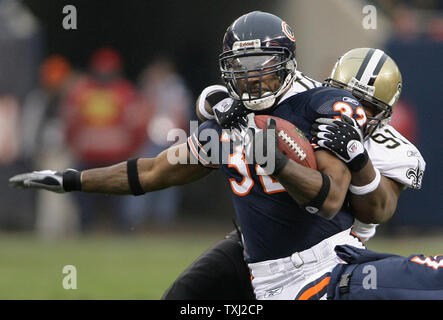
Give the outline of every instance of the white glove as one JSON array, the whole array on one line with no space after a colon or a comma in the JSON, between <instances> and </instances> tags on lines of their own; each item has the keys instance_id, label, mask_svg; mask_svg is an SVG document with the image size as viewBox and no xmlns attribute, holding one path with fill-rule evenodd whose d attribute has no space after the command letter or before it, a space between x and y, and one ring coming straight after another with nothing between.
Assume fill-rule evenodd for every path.
<instances>
[{"instance_id":1,"label":"white glove","mask_svg":"<svg viewBox=\"0 0 443 320\"><path fill-rule=\"evenodd\" d=\"M37 171L17 175L10 178L8 183L9 187L13 188L17 188L42 189L58 193L64 193L68 191L79 190L79 186L75 186L79 181L80 177L80 173L76 170L72 169L68 169L63 172L49 170ZM64 184L64 180L68 180L70 183L65 183Z\"/></svg>"}]
</instances>

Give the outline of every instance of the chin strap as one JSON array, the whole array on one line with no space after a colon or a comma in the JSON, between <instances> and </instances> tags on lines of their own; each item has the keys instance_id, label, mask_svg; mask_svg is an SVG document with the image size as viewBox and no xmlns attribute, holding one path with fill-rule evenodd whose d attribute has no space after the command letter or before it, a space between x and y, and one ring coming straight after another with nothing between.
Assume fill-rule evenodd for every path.
<instances>
[{"instance_id":1,"label":"chin strap","mask_svg":"<svg viewBox=\"0 0 443 320\"><path fill-rule=\"evenodd\" d=\"M263 110L269 108L274 104L276 100L276 96L273 94L263 98L251 100L247 100L249 96L248 93L244 93L242 97L243 102L246 108L247 108L254 111L258 111Z\"/></svg>"},{"instance_id":2,"label":"chin strap","mask_svg":"<svg viewBox=\"0 0 443 320\"><path fill-rule=\"evenodd\" d=\"M243 93L242 97L242 101L246 108L255 111L259 111L267 109L273 106L280 95L285 92L288 87L297 77L295 72L288 74L283 84L276 94L271 94L263 98L257 99L249 100L249 93Z\"/></svg>"}]
</instances>

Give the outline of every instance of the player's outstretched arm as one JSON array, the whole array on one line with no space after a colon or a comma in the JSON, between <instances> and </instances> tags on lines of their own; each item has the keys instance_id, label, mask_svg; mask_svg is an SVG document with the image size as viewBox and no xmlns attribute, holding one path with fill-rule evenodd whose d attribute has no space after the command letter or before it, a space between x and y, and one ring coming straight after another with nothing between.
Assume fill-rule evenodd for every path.
<instances>
[{"instance_id":1,"label":"player's outstretched arm","mask_svg":"<svg viewBox=\"0 0 443 320\"><path fill-rule=\"evenodd\" d=\"M354 215L359 221L366 223L383 223L390 219L395 212L399 196L404 187L399 183L382 175L373 165L363 145L363 140L361 129L356 122L349 118L343 116L341 121L324 118L317 119L318 124L313 127L313 133L318 139L317 143L322 147L333 152L339 158L350 167L352 175L351 183L349 188L350 194L350 200Z\"/></svg>"},{"instance_id":2,"label":"player's outstretched arm","mask_svg":"<svg viewBox=\"0 0 443 320\"><path fill-rule=\"evenodd\" d=\"M136 161L132 162L133 170L128 170L128 162L123 162L107 167L90 169L80 172L70 169L63 172L59 172L47 170L17 175L13 177L9 180L10 187L19 188L26 188L43 189L55 192L61 193L69 191L79 191L93 193L99 193L119 195L134 194L140 194L166 188L171 186L189 183L197 180L209 174L211 170L198 165L193 165L189 164L189 152L185 143L171 147L164 151L154 158L141 158ZM169 161L168 154L183 155L187 158L184 164L178 163L174 164Z\"/></svg>"}]
</instances>

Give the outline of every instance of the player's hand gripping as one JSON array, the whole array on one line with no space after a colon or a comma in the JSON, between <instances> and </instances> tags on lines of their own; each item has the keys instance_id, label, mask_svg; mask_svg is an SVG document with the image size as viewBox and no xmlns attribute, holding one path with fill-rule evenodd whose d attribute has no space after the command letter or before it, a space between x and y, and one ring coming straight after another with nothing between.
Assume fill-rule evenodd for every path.
<instances>
[{"instance_id":1,"label":"player's hand gripping","mask_svg":"<svg viewBox=\"0 0 443 320\"><path fill-rule=\"evenodd\" d=\"M275 119L269 118L267 121L267 129L264 130L259 128L256 124L254 119L255 115L251 113L247 115L247 127L242 131L244 147L245 147L245 156L249 164L250 162L261 165L267 173L277 177L286 165L289 160L278 148L278 136ZM266 164L266 168L262 166Z\"/></svg>"},{"instance_id":2,"label":"player's hand gripping","mask_svg":"<svg viewBox=\"0 0 443 320\"><path fill-rule=\"evenodd\" d=\"M316 142L319 146L327 149L333 152L338 157L347 164L351 171L359 171L365 166L368 160L368 154L363 145L363 140L362 129L354 119L342 114L341 120L326 118L318 118L312 128L312 134L318 139Z\"/></svg>"},{"instance_id":3,"label":"player's hand gripping","mask_svg":"<svg viewBox=\"0 0 443 320\"><path fill-rule=\"evenodd\" d=\"M80 172L73 169L68 169L63 172L49 170L37 171L16 175L9 179L9 187L14 188L21 188L42 189L58 193L63 193L75 190L79 190L80 186Z\"/></svg>"}]
</instances>

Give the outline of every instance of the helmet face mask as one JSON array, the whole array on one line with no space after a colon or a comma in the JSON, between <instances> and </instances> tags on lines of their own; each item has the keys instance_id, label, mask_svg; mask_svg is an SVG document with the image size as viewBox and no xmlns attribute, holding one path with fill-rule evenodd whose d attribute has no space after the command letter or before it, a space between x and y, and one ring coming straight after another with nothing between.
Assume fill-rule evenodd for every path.
<instances>
[{"instance_id":1,"label":"helmet face mask","mask_svg":"<svg viewBox=\"0 0 443 320\"><path fill-rule=\"evenodd\" d=\"M402 82L401 74L395 62L381 50L368 48L358 48L349 51L339 58L333 69L330 77L325 80L325 85L331 86L349 91L362 105L365 109L368 120L364 134L365 139L369 138L377 128L383 126L389 122L392 116L393 108L398 100L401 92Z\"/></svg>"},{"instance_id":2,"label":"helmet face mask","mask_svg":"<svg viewBox=\"0 0 443 320\"><path fill-rule=\"evenodd\" d=\"M288 25L281 19L271 14L255 11L238 18L228 29L225 35L223 45L224 51L220 56L219 60L221 76L227 87L229 93L232 98L242 102L249 110L258 111L267 109L273 106L281 94L288 88L295 76L296 65L295 58L295 39Z\"/></svg>"},{"instance_id":3,"label":"helmet face mask","mask_svg":"<svg viewBox=\"0 0 443 320\"><path fill-rule=\"evenodd\" d=\"M274 100L273 105L277 96L288 86L288 76L292 77L295 70L294 64L290 58L290 54L286 48L279 50L273 48L270 50L245 50L239 53L227 52L223 54L220 59L220 68L222 73L222 77L229 90L230 94L234 99L242 101L246 107L253 109L255 105L262 104L262 108L265 109L272 99Z\"/></svg>"}]
</instances>

